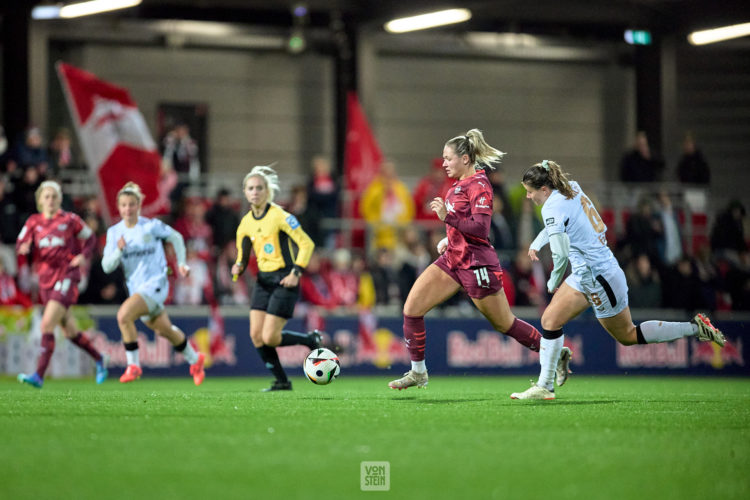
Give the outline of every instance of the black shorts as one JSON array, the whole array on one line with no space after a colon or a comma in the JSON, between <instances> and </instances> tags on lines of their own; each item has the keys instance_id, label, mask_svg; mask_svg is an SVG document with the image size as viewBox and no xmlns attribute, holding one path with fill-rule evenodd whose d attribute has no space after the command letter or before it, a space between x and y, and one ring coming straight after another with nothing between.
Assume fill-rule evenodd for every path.
<instances>
[{"instance_id":1,"label":"black shorts","mask_svg":"<svg viewBox=\"0 0 750 500\"><path fill-rule=\"evenodd\" d=\"M282 279L289 274L289 270L283 269L278 271L268 272L259 272L257 281L252 294L251 303L251 310L261 310L273 315L288 319L293 316L295 306L299 296L299 286L292 288L288 288L284 287L279 284Z\"/></svg>"}]
</instances>

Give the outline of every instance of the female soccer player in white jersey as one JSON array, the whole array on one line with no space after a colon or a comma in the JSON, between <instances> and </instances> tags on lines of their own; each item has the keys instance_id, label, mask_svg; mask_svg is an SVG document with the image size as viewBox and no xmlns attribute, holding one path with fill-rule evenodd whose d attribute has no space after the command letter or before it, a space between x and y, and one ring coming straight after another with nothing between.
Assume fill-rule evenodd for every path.
<instances>
[{"instance_id":1,"label":"female soccer player in white jersey","mask_svg":"<svg viewBox=\"0 0 750 500\"><path fill-rule=\"evenodd\" d=\"M118 310L117 319L126 351L127 369L120 379L122 383L132 382L141 376L135 320L140 317L147 326L171 342L177 352L181 352L190 366L190 372L196 385L200 385L204 378L204 354L196 352L187 340L186 336L180 329L173 325L164 308L164 302L168 296L167 264L162 241L171 242L176 252L180 276L187 277L190 271L185 262L185 247L183 237L171 227L156 219L140 217L143 195L138 184L128 182L117 194L117 205L121 221L108 229L102 264L105 273L113 272L119 264L123 265L129 297Z\"/></svg>"},{"instance_id":2,"label":"female soccer player in white jersey","mask_svg":"<svg viewBox=\"0 0 750 500\"><path fill-rule=\"evenodd\" d=\"M538 381L524 392L511 394L511 399L555 399L554 380L558 356L563 346L563 326L590 306L594 308L595 316L610 335L624 346L672 341L684 337L694 336L703 341L712 341L723 347L725 337L704 314L698 314L689 322L646 321L634 326L628 304L626 276L608 247L605 236L606 227L593 204L575 181L569 181L558 164L549 159L528 168L521 181L527 192L527 197L541 207L545 227L530 246L529 255L532 260L538 260L537 253L545 244L550 244L554 266L546 288L555 295L541 317L542 335L540 354L541 371ZM560 286L569 260L572 272Z\"/></svg>"}]
</instances>

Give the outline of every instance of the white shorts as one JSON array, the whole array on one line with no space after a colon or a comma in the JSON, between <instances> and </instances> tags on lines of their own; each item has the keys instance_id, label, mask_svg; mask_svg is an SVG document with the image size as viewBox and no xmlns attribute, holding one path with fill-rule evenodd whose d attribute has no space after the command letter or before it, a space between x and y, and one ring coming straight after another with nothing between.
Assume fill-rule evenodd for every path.
<instances>
[{"instance_id":1,"label":"white shorts","mask_svg":"<svg viewBox=\"0 0 750 500\"><path fill-rule=\"evenodd\" d=\"M615 316L628 307L628 289L625 274L619 265L613 265L603 270L594 271L590 269L570 274L565 282L574 289L584 294L593 308L597 318L607 318Z\"/></svg>"},{"instance_id":2,"label":"white shorts","mask_svg":"<svg viewBox=\"0 0 750 500\"><path fill-rule=\"evenodd\" d=\"M138 290L134 291L131 295L137 294L141 296L148 306L148 314L140 317L143 322L149 321L154 319L164 311L164 303L167 298L169 290L169 284L166 278L162 280L157 280L147 283L141 285Z\"/></svg>"}]
</instances>

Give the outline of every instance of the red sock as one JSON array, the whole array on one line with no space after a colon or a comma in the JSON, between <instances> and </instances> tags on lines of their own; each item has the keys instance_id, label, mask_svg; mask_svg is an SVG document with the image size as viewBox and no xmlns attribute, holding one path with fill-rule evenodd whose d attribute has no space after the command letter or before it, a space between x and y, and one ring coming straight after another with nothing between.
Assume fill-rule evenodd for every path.
<instances>
[{"instance_id":1,"label":"red sock","mask_svg":"<svg viewBox=\"0 0 750 500\"><path fill-rule=\"evenodd\" d=\"M538 330L528 323L520 319L516 318L510 328L505 334L514 338L518 342L533 351L537 352L539 351L541 335Z\"/></svg>"},{"instance_id":2,"label":"red sock","mask_svg":"<svg viewBox=\"0 0 750 500\"><path fill-rule=\"evenodd\" d=\"M78 332L74 337L70 338L70 341L80 348L88 353L95 361L99 361L102 359L101 355L93 346L90 341L82 332Z\"/></svg>"},{"instance_id":3,"label":"red sock","mask_svg":"<svg viewBox=\"0 0 750 500\"><path fill-rule=\"evenodd\" d=\"M403 329L407 347L412 361L425 361L425 351L426 337L424 321L424 317L416 317L404 315Z\"/></svg>"},{"instance_id":4,"label":"red sock","mask_svg":"<svg viewBox=\"0 0 750 500\"><path fill-rule=\"evenodd\" d=\"M42 333L40 354L38 360L36 373L43 379L47 368L55 348L55 338L54 333Z\"/></svg>"}]
</instances>

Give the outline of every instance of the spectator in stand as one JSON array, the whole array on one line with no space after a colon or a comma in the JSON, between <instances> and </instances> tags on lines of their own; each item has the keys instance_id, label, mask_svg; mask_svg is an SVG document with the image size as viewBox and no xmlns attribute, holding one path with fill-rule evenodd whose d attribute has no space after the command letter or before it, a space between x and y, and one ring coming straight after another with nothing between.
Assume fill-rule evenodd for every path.
<instances>
[{"instance_id":1,"label":"spectator in stand","mask_svg":"<svg viewBox=\"0 0 750 500\"><path fill-rule=\"evenodd\" d=\"M333 309L338 305L333 291L330 286L328 263L323 260L319 252L313 252L304 273L300 279L300 298L302 302L315 306L327 309Z\"/></svg>"},{"instance_id":2,"label":"spectator in stand","mask_svg":"<svg viewBox=\"0 0 750 500\"><path fill-rule=\"evenodd\" d=\"M430 202L437 197L445 197L447 191L454 181L448 178L443 167L443 162L442 158L435 158L432 162L432 167L428 173L420 179L414 191L415 219L418 221L434 221L438 219L430 208Z\"/></svg>"},{"instance_id":3,"label":"spectator in stand","mask_svg":"<svg viewBox=\"0 0 750 500\"><path fill-rule=\"evenodd\" d=\"M715 256L718 258L725 258L737 264L739 253L748 249L744 230L746 210L742 203L737 200L732 200L722 212L718 214L714 225L711 232L711 246Z\"/></svg>"},{"instance_id":4,"label":"spectator in stand","mask_svg":"<svg viewBox=\"0 0 750 500\"><path fill-rule=\"evenodd\" d=\"M10 274L6 268L4 259L2 255L0 255L0 306L12 306L16 305L28 308L32 306L32 302L28 296L20 291L16 285L14 277Z\"/></svg>"},{"instance_id":5,"label":"spectator in stand","mask_svg":"<svg viewBox=\"0 0 750 500\"><path fill-rule=\"evenodd\" d=\"M515 244L513 236L513 231L509 222L505 215L506 212L503 199L501 197L495 196L493 199L493 209L490 228L490 241L494 248L499 251L506 250L511 250L515 248Z\"/></svg>"},{"instance_id":6,"label":"spectator in stand","mask_svg":"<svg viewBox=\"0 0 750 500\"><path fill-rule=\"evenodd\" d=\"M70 131L66 128L59 128L51 142L48 150L49 166L47 176L57 178L60 174L61 170L69 169L75 166L73 152L72 152Z\"/></svg>"},{"instance_id":7,"label":"spectator in stand","mask_svg":"<svg viewBox=\"0 0 750 500\"><path fill-rule=\"evenodd\" d=\"M16 204L13 201L10 196L8 183L4 177L0 176L0 244L14 244L17 234L20 229L19 216Z\"/></svg>"},{"instance_id":8,"label":"spectator in stand","mask_svg":"<svg viewBox=\"0 0 750 500\"><path fill-rule=\"evenodd\" d=\"M652 202L649 196L642 196L638 203L637 212L631 215L626 224L626 232L624 244L626 247L626 255L628 259L641 254L646 254L650 260L658 269L662 269L661 250L664 246L664 231L661 219L659 215L654 213Z\"/></svg>"},{"instance_id":9,"label":"spectator in stand","mask_svg":"<svg viewBox=\"0 0 750 500\"><path fill-rule=\"evenodd\" d=\"M223 186L217 193L214 203L205 215L205 220L211 228L212 232L212 239L216 255L226 247L227 243L234 241L237 226L239 225L239 216L237 211L234 207L230 191Z\"/></svg>"},{"instance_id":10,"label":"spectator in stand","mask_svg":"<svg viewBox=\"0 0 750 500\"><path fill-rule=\"evenodd\" d=\"M388 305L396 303L399 299L399 294L396 274L393 268L393 251L386 248L380 248L375 250L374 259L370 266L370 271L375 289L376 293L376 305Z\"/></svg>"},{"instance_id":11,"label":"spectator in stand","mask_svg":"<svg viewBox=\"0 0 750 500\"><path fill-rule=\"evenodd\" d=\"M10 154L6 167L7 170L13 180L21 178L28 167L35 167L38 174L42 179L46 177L49 164L49 160L43 138L40 129L36 127L29 127L24 134L24 139L17 142Z\"/></svg>"},{"instance_id":12,"label":"spectator in stand","mask_svg":"<svg viewBox=\"0 0 750 500\"><path fill-rule=\"evenodd\" d=\"M661 261L667 265L673 265L682 257L683 253L682 237L676 211L673 206L670 196L665 190L661 190L658 196L658 204L657 213L660 218L660 224L663 231L663 245L661 245L660 252Z\"/></svg>"},{"instance_id":13,"label":"spectator in stand","mask_svg":"<svg viewBox=\"0 0 750 500\"><path fill-rule=\"evenodd\" d=\"M404 228L400 242L395 251L395 266L399 293L401 301L405 301L413 285L417 278L431 263L431 256L424 243L425 238L420 229L413 225Z\"/></svg>"},{"instance_id":14,"label":"spectator in stand","mask_svg":"<svg viewBox=\"0 0 750 500\"><path fill-rule=\"evenodd\" d=\"M174 227L183 237L186 245L191 245L194 250L200 258L207 262L212 260L213 231L211 227L206 221L206 206L202 199L197 198L187 199L183 209L184 214L174 222Z\"/></svg>"},{"instance_id":15,"label":"spectator in stand","mask_svg":"<svg viewBox=\"0 0 750 500\"><path fill-rule=\"evenodd\" d=\"M21 179L15 183L15 188L13 192L13 202L16 207L19 220L23 221L27 219L36 212L36 205L35 194L43 180L40 175L38 167L32 165L27 167L23 170Z\"/></svg>"},{"instance_id":16,"label":"spectator in stand","mask_svg":"<svg viewBox=\"0 0 750 500\"><path fill-rule=\"evenodd\" d=\"M678 162L677 169L678 180L683 183L694 184L701 184L706 185L710 184L710 171L708 163L702 153L697 147L692 132L687 132L682 145L683 152Z\"/></svg>"},{"instance_id":17,"label":"spectator in stand","mask_svg":"<svg viewBox=\"0 0 750 500\"><path fill-rule=\"evenodd\" d=\"M629 303L632 308L657 308L661 307L662 297L662 292L661 281L657 272L653 268L650 260L647 254L640 254L626 266L625 272L629 289Z\"/></svg>"},{"instance_id":18,"label":"spectator in stand","mask_svg":"<svg viewBox=\"0 0 750 500\"><path fill-rule=\"evenodd\" d=\"M727 286L732 305L732 310L750 310L750 252L747 250L739 252L738 261L733 267L731 272L727 274Z\"/></svg>"},{"instance_id":19,"label":"spectator in stand","mask_svg":"<svg viewBox=\"0 0 750 500\"><path fill-rule=\"evenodd\" d=\"M170 194L172 202L179 202L183 197L187 188L192 185L197 185L200 179L201 166L200 164L198 143L191 137L189 127L186 123L180 122L163 139L163 162L177 173L178 179L177 185Z\"/></svg>"},{"instance_id":20,"label":"spectator in stand","mask_svg":"<svg viewBox=\"0 0 750 500\"><path fill-rule=\"evenodd\" d=\"M234 282L230 271L231 267L237 259L237 249L234 241L226 244L222 251L218 255L215 270L214 288L216 292L216 297L220 304L236 305L247 304L249 300L248 284L243 278ZM252 276L253 272L245 274L245 276ZM257 268L254 272L257 273Z\"/></svg>"},{"instance_id":21,"label":"spectator in stand","mask_svg":"<svg viewBox=\"0 0 750 500\"><path fill-rule=\"evenodd\" d=\"M647 135L644 131L639 131L635 137L633 148L624 154L621 160L620 167L620 181L627 182L640 183L657 181L660 177L663 166L663 162L655 158L651 151Z\"/></svg>"},{"instance_id":22,"label":"spectator in stand","mask_svg":"<svg viewBox=\"0 0 750 500\"><path fill-rule=\"evenodd\" d=\"M78 303L86 304L119 305L127 299L127 291L124 285L125 279L121 268L119 267L109 274L105 273L102 267L102 255L100 250L97 250L92 259L87 289L81 295ZM105 234L105 243L106 241L106 232Z\"/></svg>"},{"instance_id":23,"label":"spectator in stand","mask_svg":"<svg viewBox=\"0 0 750 500\"><path fill-rule=\"evenodd\" d=\"M199 257L198 253L192 245L188 244L186 248L186 264L190 269L190 274L176 280L174 290L174 303L178 305L200 305L205 303L204 299L206 289L211 287L210 275L207 263Z\"/></svg>"},{"instance_id":24,"label":"spectator in stand","mask_svg":"<svg viewBox=\"0 0 750 500\"><path fill-rule=\"evenodd\" d=\"M345 248L339 248L333 252L331 260L332 268L327 277L329 288L332 293L333 299L337 306L341 308L345 308L348 313L356 313L359 291L359 277L353 272L352 261L352 256L350 250Z\"/></svg>"},{"instance_id":25,"label":"spectator in stand","mask_svg":"<svg viewBox=\"0 0 750 500\"><path fill-rule=\"evenodd\" d=\"M714 305L707 301L702 292L702 285L690 259L684 255L675 265L668 268L663 289L662 300L663 307L693 311L700 309L708 309Z\"/></svg>"},{"instance_id":26,"label":"spectator in stand","mask_svg":"<svg viewBox=\"0 0 750 500\"><path fill-rule=\"evenodd\" d=\"M291 191L291 195L288 206L288 211L296 217L302 226L316 245L316 246L325 247L324 234L320 228L320 219L323 217L316 207L309 205L309 190L303 186L298 185L293 187Z\"/></svg>"},{"instance_id":27,"label":"spectator in stand","mask_svg":"<svg viewBox=\"0 0 750 500\"><path fill-rule=\"evenodd\" d=\"M360 202L360 212L369 225L372 232L372 248L381 248L396 249L398 229L405 227L413 220L415 211L414 202L408 187L398 177L395 165L392 161L385 161L381 166L379 173L366 188Z\"/></svg>"},{"instance_id":28,"label":"spectator in stand","mask_svg":"<svg viewBox=\"0 0 750 500\"><path fill-rule=\"evenodd\" d=\"M307 183L307 206L312 214L317 214L317 217L330 219L339 217L339 205L341 189L340 183L332 174L332 167L330 161L325 156L317 155L311 161L311 173ZM328 249L333 249L335 244L335 231L327 229L321 232L318 228L317 240L313 238L314 243ZM303 223L303 227L308 228Z\"/></svg>"},{"instance_id":29,"label":"spectator in stand","mask_svg":"<svg viewBox=\"0 0 750 500\"><path fill-rule=\"evenodd\" d=\"M512 265L509 271L512 277L511 281L515 286L516 293L514 306L533 306L538 307L546 305L546 279L542 265L539 261L532 262L527 252L524 248L518 249Z\"/></svg>"}]
</instances>

